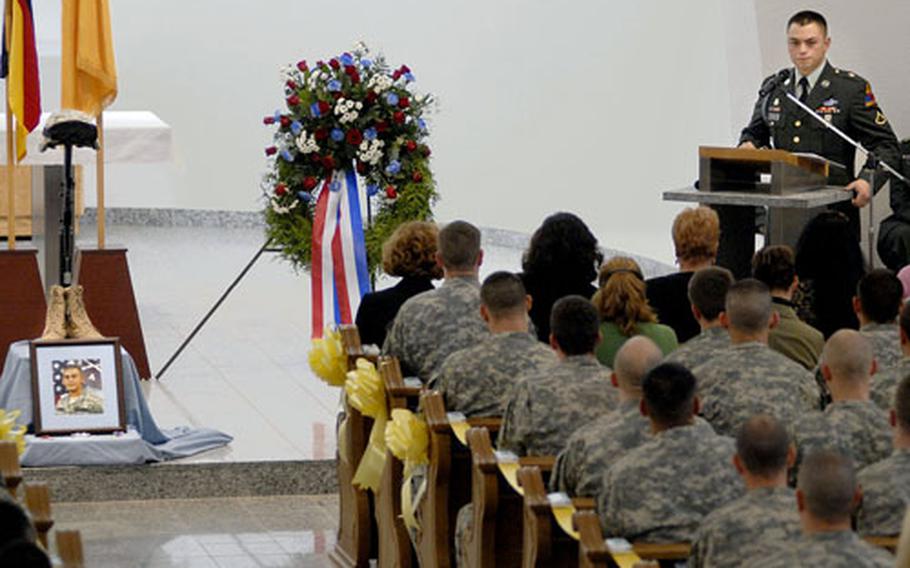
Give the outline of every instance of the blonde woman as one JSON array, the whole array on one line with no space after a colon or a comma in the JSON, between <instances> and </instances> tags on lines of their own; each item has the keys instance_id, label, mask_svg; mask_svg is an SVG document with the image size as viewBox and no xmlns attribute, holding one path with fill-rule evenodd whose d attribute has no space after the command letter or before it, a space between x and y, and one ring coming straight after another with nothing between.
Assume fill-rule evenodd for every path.
<instances>
[{"instance_id":1,"label":"blonde woman","mask_svg":"<svg viewBox=\"0 0 910 568\"><path fill-rule=\"evenodd\" d=\"M647 300L645 281L639 266L633 259L626 257L613 257L601 267L599 275L599 290L594 294L592 301L598 311L602 323L600 327L602 340L595 351L598 360L605 366L612 367L615 354L628 338L637 335L643 335L654 341L665 355L677 348L678 344L674 330L668 326L657 323L657 319Z\"/></svg>"}]
</instances>

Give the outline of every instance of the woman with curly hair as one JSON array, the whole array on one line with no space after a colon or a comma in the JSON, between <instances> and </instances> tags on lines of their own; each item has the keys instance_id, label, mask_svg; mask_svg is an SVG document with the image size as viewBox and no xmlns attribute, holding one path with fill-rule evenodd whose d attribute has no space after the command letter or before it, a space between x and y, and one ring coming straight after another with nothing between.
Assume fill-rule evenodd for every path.
<instances>
[{"instance_id":1,"label":"woman with curly hair","mask_svg":"<svg viewBox=\"0 0 910 568\"><path fill-rule=\"evenodd\" d=\"M604 365L612 368L615 354L627 339L635 335L643 335L654 341L665 355L677 348L678 344L675 332L668 326L657 323L657 319L647 300L645 282L640 267L633 259L626 257L614 257L605 263L601 268L599 276L600 289L593 295L592 302L600 314L602 340L595 350L596 358Z\"/></svg>"},{"instance_id":2,"label":"woman with curly hair","mask_svg":"<svg viewBox=\"0 0 910 568\"><path fill-rule=\"evenodd\" d=\"M433 222L414 221L401 224L383 244L382 251L383 269L387 275L401 277L400 281L391 288L366 294L362 299L355 320L363 344L382 345L388 329L404 302L411 297L434 288L431 280L442 278L442 271L436 260L438 228Z\"/></svg>"},{"instance_id":3,"label":"woman with curly hair","mask_svg":"<svg viewBox=\"0 0 910 568\"><path fill-rule=\"evenodd\" d=\"M548 343L550 334L549 319L553 304L562 297L570 295L580 295L589 299L596 289L592 284L597 274L597 268L603 259L597 240L582 220L572 213L561 212L548 216L531 237L529 245L523 256L521 277L527 292L532 298L532 306L529 313L540 341Z\"/></svg>"}]
</instances>

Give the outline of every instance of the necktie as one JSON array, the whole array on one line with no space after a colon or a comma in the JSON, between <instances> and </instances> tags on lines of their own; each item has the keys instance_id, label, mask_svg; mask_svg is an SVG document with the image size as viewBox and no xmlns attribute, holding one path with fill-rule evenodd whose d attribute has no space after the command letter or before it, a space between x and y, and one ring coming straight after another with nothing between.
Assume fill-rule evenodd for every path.
<instances>
[{"instance_id":1,"label":"necktie","mask_svg":"<svg viewBox=\"0 0 910 568\"><path fill-rule=\"evenodd\" d=\"M809 85L807 77L802 77L798 83L801 89L799 97L800 102L805 102L808 96L809 89Z\"/></svg>"}]
</instances>

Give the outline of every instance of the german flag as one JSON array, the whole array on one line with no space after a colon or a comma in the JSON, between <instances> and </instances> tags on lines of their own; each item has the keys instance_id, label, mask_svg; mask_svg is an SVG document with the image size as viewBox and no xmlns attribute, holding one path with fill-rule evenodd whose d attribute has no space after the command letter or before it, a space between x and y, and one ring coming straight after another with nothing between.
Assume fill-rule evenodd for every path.
<instances>
[{"instance_id":1,"label":"german flag","mask_svg":"<svg viewBox=\"0 0 910 568\"><path fill-rule=\"evenodd\" d=\"M0 78L7 79L7 95L9 107L16 119L16 138L17 160L22 160L26 154L26 135L36 128L40 121L41 111L39 75L32 7L31 0L9 0L8 5L9 9L4 15L4 20L2 62L0 62Z\"/></svg>"}]
</instances>

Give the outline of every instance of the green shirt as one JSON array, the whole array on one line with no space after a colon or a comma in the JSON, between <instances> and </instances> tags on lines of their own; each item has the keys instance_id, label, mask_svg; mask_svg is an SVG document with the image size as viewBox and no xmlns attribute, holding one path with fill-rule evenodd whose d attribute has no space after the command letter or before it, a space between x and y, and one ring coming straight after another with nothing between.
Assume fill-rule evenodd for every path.
<instances>
[{"instance_id":1,"label":"green shirt","mask_svg":"<svg viewBox=\"0 0 910 568\"><path fill-rule=\"evenodd\" d=\"M595 355L602 365L612 368L615 356L617 352L630 336L624 335L617 324L610 322L603 322L600 327L602 340L595 349ZM678 347L676 335L672 328L663 324L639 322L636 326L636 335L642 335L652 340L661 350L665 357Z\"/></svg>"}]
</instances>

